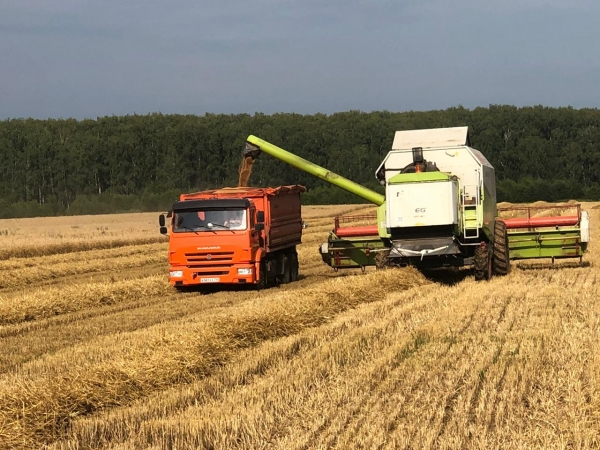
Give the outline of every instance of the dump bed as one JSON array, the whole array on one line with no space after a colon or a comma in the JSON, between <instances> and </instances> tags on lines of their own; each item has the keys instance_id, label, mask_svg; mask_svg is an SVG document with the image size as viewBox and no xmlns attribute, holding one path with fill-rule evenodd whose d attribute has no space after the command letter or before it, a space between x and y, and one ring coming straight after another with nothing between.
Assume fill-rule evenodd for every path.
<instances>
[{"instance_id":1,"label":"dump bed","mask_svg":"<svg viewBox=\"0 0 600 450\"><path fill-rule=\"evenodd\" d=\"M264 248L267 252L271 252L301 244L302 227L300 194L306 190L303 186L297 185L286 186L262 188L254 187L224 188L215 190L209 190L191 194L182 194L179 200L183 201L201 199L248 199L257 212L264 211L264 231L262 235L264 240ZM259 222L256 215L252 223Z\"/></svg>"}]
</instances>

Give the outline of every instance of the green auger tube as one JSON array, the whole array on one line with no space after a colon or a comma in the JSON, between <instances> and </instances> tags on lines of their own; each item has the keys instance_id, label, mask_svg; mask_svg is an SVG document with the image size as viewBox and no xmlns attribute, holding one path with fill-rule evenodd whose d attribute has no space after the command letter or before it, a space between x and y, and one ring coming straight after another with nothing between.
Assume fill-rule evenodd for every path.
<instances>
[{"instance_id":1,"label":"green auger tube","mask_svg":"<svg viewBox=\"0 0 600 450\"><path fill-rule=\"evenodd\" d=\"M243 155L255 159L262 151L301 170L313 175L358 196L380 207L385 201L385 197L378 193L343 177L274 145L255 136L250 135L247 140Z\"/></svg>"}]
</instances>

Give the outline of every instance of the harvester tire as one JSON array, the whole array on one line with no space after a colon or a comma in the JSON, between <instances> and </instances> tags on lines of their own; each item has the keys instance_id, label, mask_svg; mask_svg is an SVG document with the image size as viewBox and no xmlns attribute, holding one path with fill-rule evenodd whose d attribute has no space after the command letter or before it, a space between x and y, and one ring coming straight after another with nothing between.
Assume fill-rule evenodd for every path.
<instances>
[{"instance_id":1,"label":"harvester tire","mask_svg":"<svg viewBox=\"0 0 600 450\"><path fill-rule=\"evenodd\" d=\"M508 236L506 226L504 222L496 219L494 229L493 258L493 273L496 275L505 275L509 273L510 267Z\"/></svg>"},{"instance_id":2,"label":"harvester tire","mask_svg":"<svg viewBox=\"0 0 600 450\"><path fill-rule=\"evenodd\" d=\"M487 280L491 279L492 273L492 256L489 245L483 245L476 248L474 256L474 275L476 281Z\"/></svg>"},{"instance_id":3,"label":"harvester tire","mask_svg":"<svg viewBox=\"0 0 600 450\"><path fill-rule=\"evenodd\" d=\"M384 270L389 268L390 267L389 256L390 251L388 250L382 250L377 252L374 259L375 259L376 269L379 270Z\"/></svg>"}]
</instances>

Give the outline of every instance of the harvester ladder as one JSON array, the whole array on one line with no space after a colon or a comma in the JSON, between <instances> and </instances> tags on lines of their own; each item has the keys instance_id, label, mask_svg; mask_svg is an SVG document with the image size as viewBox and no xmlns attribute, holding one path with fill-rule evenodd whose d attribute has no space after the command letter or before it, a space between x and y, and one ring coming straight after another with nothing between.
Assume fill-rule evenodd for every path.
<instances>
[{"instance_id":1,"label":"harvester ladder","mask_svg":"<svg viewBox=\"0 0 600 450\"><path fill-rule=\"evenodd\" d=\"M479 238L479 223L478 218L481 205L480 186L476 185L467 185L462 188L461 195L462 221L463 235L466 238Z\"/></svg>"}]
</instances>

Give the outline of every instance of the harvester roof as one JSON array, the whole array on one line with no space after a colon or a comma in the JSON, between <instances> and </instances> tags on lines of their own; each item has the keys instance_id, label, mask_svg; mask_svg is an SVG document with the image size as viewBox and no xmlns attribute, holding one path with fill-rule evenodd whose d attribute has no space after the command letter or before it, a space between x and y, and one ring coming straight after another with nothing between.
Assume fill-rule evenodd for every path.
<instances>
[{"instance_id":1,"label":"harvester roof","mask_svg":"<svg viewBox=\"0 0 600 450\"><path fill-rule=\"evenodd\" d=\"M427 148L438 148L464 146L470 146L470 141L467 126L459 127L427 129L409 130L398 131L395 133L392 150L402 150L411 149L416 147Z\"/></svg>"}]
</instances>

